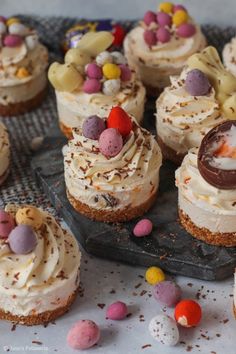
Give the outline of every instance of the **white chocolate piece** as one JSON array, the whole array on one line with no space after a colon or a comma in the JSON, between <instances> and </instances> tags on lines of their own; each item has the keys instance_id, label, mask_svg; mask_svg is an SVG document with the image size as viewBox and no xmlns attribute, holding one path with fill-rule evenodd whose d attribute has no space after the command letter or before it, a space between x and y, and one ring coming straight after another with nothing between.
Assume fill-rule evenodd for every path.
<instances>
[{"instance_id":1,"label":"white chocolate piece","mask_svg":"<svg viewBox=\"0 0 236 354\"><path fill-rule=\"evenodd\" d=\"M91 55L91 56L95 57L100 53L110 47L114 39L114 36L109 32L103 31L99 31L101 32L88 32L83 36L78 44L77 48L80 48Z\"/></svg>"},{"instance_id":2,"label":"white chocolate piece","mask_svg":"<svg viewBox=\"0 0 236 354\"><path fill-rule=\"evenodd\" d=\"M50 67L48 73L48 77L50 81L56 90L61 91L65 91L70 92L74 91L77 87L82 85L83 79L82 75L78 72L72 64L61 64L54 62Z\"/></svg>"},{"instance_id":3,"label":"white chocolate piece","mask_svg":"<svg viewBox=\"0 0 236 354\"><path fill-rule=\"evenodd\" d=\"M31 50L35 49L35 48L37 45L39 41L38 38L37 34L32 34L34 35L30 35L25 38L25 41L28 49Z\"/></svg>"},{"instance_id":4,"label":"white chocolate piece","mask_svg":"<svg viewBox=\"0 0 236 354\"><path fill-rule=\"evenodd\" d=\"M65 63L73 64L77 67L78 66L84 66L90 62L92 60L90 55L83 50L79 48L71 48L73 49L69 49L66 54L64 59L65 61Z\"/></svg>"}]
</instances>

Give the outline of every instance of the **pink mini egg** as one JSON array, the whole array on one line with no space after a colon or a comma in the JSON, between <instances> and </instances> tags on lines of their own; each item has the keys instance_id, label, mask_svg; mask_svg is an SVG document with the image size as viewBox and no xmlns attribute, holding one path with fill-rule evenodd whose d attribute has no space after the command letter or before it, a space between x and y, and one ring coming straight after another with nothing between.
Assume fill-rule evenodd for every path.
<instances>
[{"instance_id":1,"label":"pink mini egg","mask_svg":"<svg viewBox=\"0 0 236 354\"><path fill-rule=\"evenodd\" d=\"M174 5L173 9L173 13L177 12L175 11L183 10L183 11L187 12L186 8L182 5L180 4L176 4L178 5Z\"/></svg>"},{"instance_id":2,"label":"pink mini egg","mask_svg":"<svg viewBox=\"0 0 236 354\"><path fill-rule=\"evenodd\" d=\"M127 305L124 303L120 301L118 301L108 306L106 313L106 317L107 319L116 320L121 320L125 318L127 318L126 317L128 313Z\"/></svg>"},{"instance_id":3,"label":"pink mini egg","mask_svg":"<svg viewBox=\"0 0 236 354\"><path fill-rule=\"evenodd\" d=\"M162 27L158 29L156 33L157 40L162 43L166 43L170 41L171 36L169 31L166 28Z\"/></svg>"},{"instance_id":4,"label":"pink mini egg","mask_svg":"<svg viewBox=\"0 0 236 354\"><path fill-rule=\"evenodd\" d=\"M148 46L152 46L156 44L157 42L156 36L154 31L150 30L145 30L143 35L144 39L144 40Z\"/></svg>"},{"instance_id":5,"label":"pink mini egg","mask_svg":"<svg viewBox=\"0 0 236 354\"><path fill-rule=\"evenodd\" d=\"M122 64L120 65L119 66L121 70L121 74L120 79L123 81L129 81L131 79L132 73L130 69L127 65Z\"/></svg>"},{"instance_id":6,"label":"pink mini egg","mask_svg":"<svg viewBox=\"0 0 236 354\"><path fill-rule=\"evenodd\" d=\"M84 82L83 87L83 91L86 93L91 94L100 92L101 88L101 82L95 79L88 79Z\"/></svg>"},{"instance_id":7,"label":"pink mini egg","mask_svg":"<svg viewBox=\"0 0 236 354\"><path fill-rule=\"evenodd\" d=\"M21 36L17 35L6 35L3 42L6 47L16 47L21 45L23 41Z\"/></svg>"},{"instance_id":8,"label":"pink mini egg","mask_svg":"<svg viewBox=\"0 0 236 354\"><path fill-rule=\"evenodd\" d=\"M103 75L102 73L102 69L95 63L89 63L86 68L86 72L87 76L91 79L98 79L98 80L102 79Z\"/></svg>"},{"instance_id":9,"label":"pink mini egg","mask_svg":"<svg viewBox=\"0 0 236 354\"><path fill-rule=\"evenodd\" d=\"M156 15L155 13L151 11L147 11L145 14L143 20L144 22L148 27L153 21L155 24L156 20Z\"/></svg>"},{"instance_id":10,"label":"pink mini egg","mask_svg":"<svg viewBox=\"0 0 236 354\"><path fill-rule=\"evenodd\" d=\"M157 21L160 27L168 26L170 27L172 23L172 19L170 15L164 12L158 12L157 15Z\"/></svg>"},{"instance_id":11,"label":"pink mini egg","mask_svg":"<svg viewBox=\"0 0 236 354\"><path fill-rule=\"evenodd\" d=\"M196 29L194 25L190 23L185 23L183 24L178 27L176 32L179 37L186 38L192 37L196 32Z\"/></svg>"},{"instance_id":12,"label":"pink mini egg","mask_svg":"<svg viewBox=\"0 0 236 354\"><path fill-rule=\"evenodd\" d=\"M136 224L133 230L133 234L137 237L141 237L148 236L152 231L153 226L152 222L148 219L142 219Z\"/></svg>"},{"instance_id":13,"label":"pink mini egg","mask_svg":"<svg viewBox=\"0 0 236 354\"><path fill-rule=\"evenodd\" d=\"M76 322L73 327L69 330L67 337L67 341L68 345L74 349L84 350L92 347L99 341L100 337L100 330L96 323L90 320L79 320L81 321Z\"/></svg>"},{"instance_id":14,"label":"pink mini egg","mask_svg":"<svg viewBox=\"0 0 236 354\"><path fill-rule=\"evenodd\" d=\"M12 216L3 210L0 210L0 238L7 238L11 232L14 228L15 226L15 222Z\"/></svg>"},{"instance_id":15,"label":"pink mini egg","mask_svg":"<svg viewBox=\"0 0 236 354\"><path fill-rule=\"evenodd\" d=\"M123 146L123 140L121 135L117 129L113 128L109 128L104 130L101 134L99 138L99 148L102 154L107 157L113 157L117 155L121 150Z\"/></svg>"}]
</instances>

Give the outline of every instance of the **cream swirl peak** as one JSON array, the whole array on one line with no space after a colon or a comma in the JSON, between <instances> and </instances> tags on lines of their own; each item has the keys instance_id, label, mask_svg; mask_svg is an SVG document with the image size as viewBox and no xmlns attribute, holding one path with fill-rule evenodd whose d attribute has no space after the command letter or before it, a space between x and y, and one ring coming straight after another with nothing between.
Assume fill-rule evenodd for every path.
<instances>
[{"instance_id":1,"label":"cream swirl peak","mask_svg":"<svg viewBox=\"0 0 236 354\"><path fill-rule=\"evenodd\" d=\"M235 76L236 76L236 37L233 37L230 42L225 45L222 53L224 64L229 71Z\"/></svg>"},{"instance_id":2,"label":"cream swirl peak","mask_svg":"<svg viewBox=\"0 0 236 354\"><path fill-rule=\"evenodd\" d=\"M64 313L63 309L77 289L79 284L79 276L80 254L78 246L74 237L60 227L52 216L42 210L32 206L22 206L9 204L4 211L0 211L0 308L5 314L6 319L9 312L18 321L18 316L24 316L23 323L34 322L31 324L40 323L42 314L46 312L50 311L50 316L57 317L57 311Z\"/></svg>"},{"instance_id":3,"label":"cream swirl peak","mask_svg":"<svg viewBox=\"0 0 236 354\"><path fill-rule=\"evenodd\" d=\"M69 199L71 202L71 197L76 201L81 203L79 211L89 216L88 208L93 211L93 218L100 220L110 221L112 217L117 218L121 221L134 217L132 211L140 213L140 210L135 210L146 203L156 195L159 179L159 171L162 161L161 153L157 143L152 135L137 124L134 118L130 118L120 107L114 107L111 111L108 119L102 119L96 116L90 117L84 122L83 129L83 135L76 129L73 130L73 138L64 149L65 180ZM99 218L99 212L103 212L103 218Z\"/></svg>"}]
</instances>

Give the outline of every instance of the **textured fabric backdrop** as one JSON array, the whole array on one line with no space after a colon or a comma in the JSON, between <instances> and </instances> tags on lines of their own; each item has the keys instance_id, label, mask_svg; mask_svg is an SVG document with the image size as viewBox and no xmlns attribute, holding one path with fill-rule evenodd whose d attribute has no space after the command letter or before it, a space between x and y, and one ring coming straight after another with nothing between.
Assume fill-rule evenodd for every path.
<instances>
[{"instance_id":1,"label":"textured fabric backdrop","mask_svg":"<svg viewBox=\"0 0 236 354\"><path fill-rule=\"evenodd\" d=\"M1 118L0 119L7 126L10 136L12 153L11 168L11 172L4 185L0 187L0 207L2 208L7 202L26 203L33 203L37 206L41 206L46 208L55 213L55 210L51 207L48 199L36 184L30 166L31 153L30 146L31 140L35 137L50 134L50 128L53 124L57 124L57 114L54 94L52 89L50 89L47 97L42 105L37 109L32 112L17 117ZM66 29L75 23L75 20L63 18L50 18L28 17L19 16L27 23L35 27L38 31L42 42L48 47L51 60L63 58L60 49L60 42ZM223 30L215 26L204 26L203 30L210 44L214 45L221 52L224 45L230 38L236 34L236 28L227 28ZM127 27L132 24L126 23Z\"/></svg>"}]
</instances>

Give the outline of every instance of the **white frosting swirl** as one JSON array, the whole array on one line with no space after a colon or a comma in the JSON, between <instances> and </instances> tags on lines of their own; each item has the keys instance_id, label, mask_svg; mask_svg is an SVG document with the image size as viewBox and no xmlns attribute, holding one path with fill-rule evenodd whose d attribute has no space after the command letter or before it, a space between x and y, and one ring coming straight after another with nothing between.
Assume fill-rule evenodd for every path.
<instances>
[{"instance_id":1,"label":"white frosting swirl","mask_svg":"<svg viewBox=\"0 0 236 354\"><path fill-rule=\"evenodd\" d=\"M199 146L203 136L212 128L226 119L221 114L221 113L219 104L215 96L214 88L212 87L208 95L202 96L193 96L188 93L185 88L185 80L189 69L184 69L179 77L171 77L171 85L165 89L161 96L157 99L156 104L157 113L156 114L156 121L157 133L165 144L170 147L178 153L185 154L190 148Z\"/></svg>"},{"instance_id":2,"label":"white frosting swirl","mask_svg":"<svg viewBox=\"0 0 236 354\"><path fill-rule=\"evenodd\" d=\"M65 183L70 194L76 199L95 209L114 210L121 210L127 207L134 207L143 203L149 199L157 190L159 182L159 171L162 161L162 156L158 144L152 135L147 131L139 126L133 118L133 129L125 142L121 151L117 156L110 158L106 158L99 150L98 141L87 139L73 131L73 138L64 149Z\"/></svg>"},{"instance_id":3,"label":"white frosting swirl","mask_svg":"<svg viewBox=\"0 0 236 354\"><path fill-rule=\"evenodd\" d=\"M58 225L53 217L44 211L40 210L43 216L43 224L39 231L34 229L37 239L37 246L31 253L24 255L19 255L12 253L8 245L4 240L0 240L0 308L5 311L9 311L13 314L26 316L44 312L66 305L68 299L78 287L79 278L80 252L76 240L72 235L65 231ZM7 205L6 210L14 216L19 206L14 205Z\"/></svg>"},{"instance_id":4,"label":"white frosting swirl","mask_svg":"<svg viewBox=\"0 0 236 354\"><path fill-rule=\"evenodd\" d=\"M187 59L193 54L203 49L206 45L206 41L204 35L203 35L199 26L196 24L196 31L195 35L189 38L181 38L172 34L170 42L156 45L150 48L145 42L143 36L145 30L142 26L138 26L129 32L125 39L124 44L125 55L126 55L129 65L135 69L140 75L142 82L147 86L163 88L169 84L169 76L179 74L186 63Z\"/></svg>"},{"instance_id":5,"label":"white frosting swirl","mask_svg":"<svg viewBox=\"0 0 236 354\"><path fill-rule=\"evenodd\" d=\"M4 124L0 122L0 178L4 175L7 170L8 170L10 162L10 145L8 135L6 128Z\"/></svg>"},{"instance_id":6,"label":"white frosting swirl","mask_svg":"<svg viewBox=\"0 0 236 354\"><path fill-rule=\"evenodd\" d=\"M225 45L222 53L223 59L224 64L229 71L234 75L236 76L236 37L234 37L230 42Z\"/></svg>"}]
</instances>

